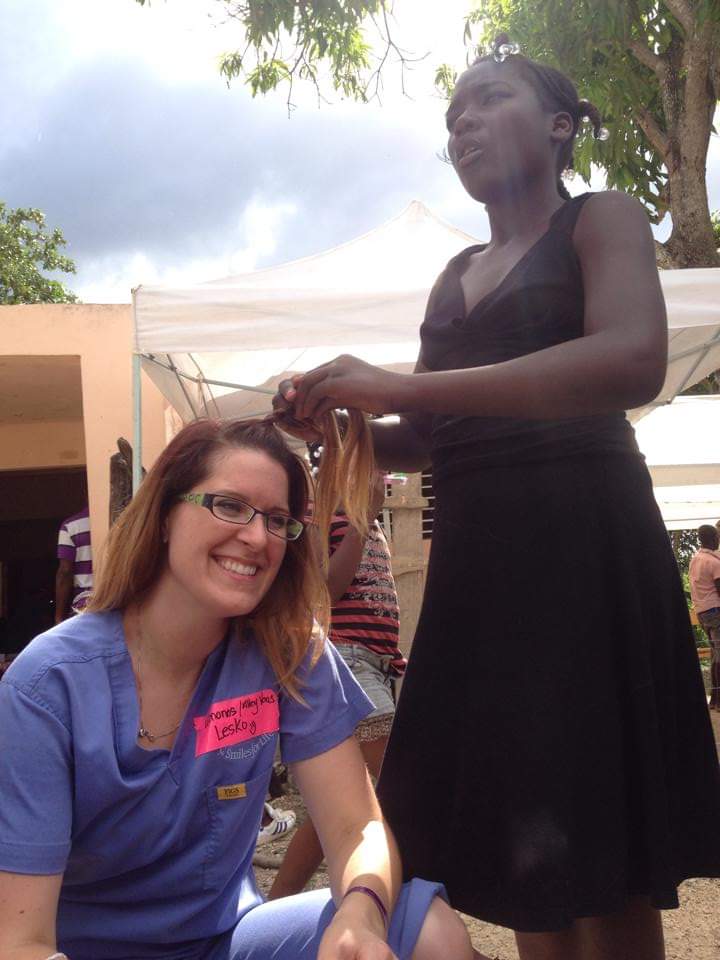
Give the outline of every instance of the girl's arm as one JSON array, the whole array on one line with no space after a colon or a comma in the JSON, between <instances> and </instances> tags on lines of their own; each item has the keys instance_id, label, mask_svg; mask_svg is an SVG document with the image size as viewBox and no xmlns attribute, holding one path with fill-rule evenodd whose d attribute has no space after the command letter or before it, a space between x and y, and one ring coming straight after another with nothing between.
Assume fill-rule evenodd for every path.
<instances>
[{"instance_id":1,"label":"girl's arm","mask_svg":"<svg viewBox=\"0 0 720 960\"><path fill-rule=\"evenodd\" d=\"M370 421L369 425L373 440L375 460L378 466L384 469L397 470L407 473L418 473L430 466L429 422L430 416L418 410L414 413L406 413L399 416ZM419 362L414 373L421 373L426 370Z\"/></svg>"},{"instance_id":2,"label":"girl's arm","mask_svg":"<svg viewBox=\"0 0 720 960\"><path fill-rule=\"evenodd\" d=\"M328 590L332 604L337 603L344 595L354 578L363 555L365 540L354 527L349 525L342 540L329 559L327 581Z\"/></svg>"},{"instance_id":3,"label":"girl's arm","mask_svg":"<svg viewBox=\"0 0 720 960\"><path fill-rule=\"evenodd\" d=\"M391 915L401 882L401 863L394 839L382 816L357 742L351 738L324 753L310 759L291 764L291 769L317 831L326 858L332 894L338 910L321 943L318 960L335 960L341 943L348 947L347 959L353 960L362 946L385 941L387 931L381 913L373 899L365 893L352 893L344 900L347 889L358 885L373 889ZM377 959L391 958L393 954L388 950Z\"/></svg>"},{"instance_id":4,"label":"girl's arm","mask_svg":"<svg viewBox=\"0 0 720 960\"><path fill-rule=\"evenodd\" d=\"M647 216L638 202L618 192L605 192L587 200L580 214L573 238L582 271L585 295L584 336L534 353L491 366L443 372L430 372L408 375L388 373L346 356L295 379L294 412L300 418L317 417L332 407L356 407L376 413L399 411L545 419L571 418L633 408L654 399L663 384L667 360L667 329L665 309L656 266L653 240Z\"/></svg>"},{"instance_id":5,"label":"girl's arm","mask_svg":"<svg viewBox=\"0 0 720 960\"><path fill-rule=\"evenodd\" d=\"M366 539L355 528L349 525L341 541L329 558L327 584L331 601L334 605L342 598L354 579L363 556ZM372 525L383 506L385 495L385 487L382 473L378 471L375 476L368 514L368 526Z\"/></svg>"},{"instance_id":6,"label":"girl's arm","mask_svg":"<svg viewBox=\"0 0 720 960\"><path fill-rule=\"evenodd\" d=\"M0 957L4 960L45 960L57 951L56 942L56 918L62 875L25 875L0 871Z\"/></svg>"}]
</instances>

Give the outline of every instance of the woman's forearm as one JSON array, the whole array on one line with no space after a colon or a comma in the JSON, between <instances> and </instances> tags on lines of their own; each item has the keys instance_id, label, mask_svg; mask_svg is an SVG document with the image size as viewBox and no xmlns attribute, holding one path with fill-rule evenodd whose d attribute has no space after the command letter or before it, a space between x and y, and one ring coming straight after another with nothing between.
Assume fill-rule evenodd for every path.
<instances>
[{"instance_id":1,"label":"woman's forearm","mask_svg":"<svg viewBox=\"0 0 720 960\"><path fill-rule=\"evenodd\" d=\"M367 886L378 895L390 914L400 888L402 871L400 858L394 838L387 824L380 820L370 820L359 835L355 833L349 834L325 852L331 889L335 902L339 906L348 890L354 886ZM373 916L380 911L368 895L361 901L353 895L353 909L362 910Z\"/></svg>"},{"instance_id":2,"label":"woman's forearm","mask_svg":"<svg viewBox=\"0 0 720 960\"><path fill-rule=\"evenodd\" d=\"M394 402L400 409L457 415L511 417L534 419L560 419L594 415L633 408L653 400L661 388L664 375L664 359L655 355L657 351L608 331L562 343L532 354L489 366L440 372L426 372L403 376Z\"/></svg>"}]
</instances>

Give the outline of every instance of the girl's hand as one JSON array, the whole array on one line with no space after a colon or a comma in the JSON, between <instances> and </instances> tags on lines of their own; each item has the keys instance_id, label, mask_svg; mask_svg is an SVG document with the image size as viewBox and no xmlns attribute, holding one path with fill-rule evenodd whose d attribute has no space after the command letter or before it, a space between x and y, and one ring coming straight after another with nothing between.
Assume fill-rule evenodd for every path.
<instances>
[{"instance_id":1,"label":"girl's hand","mask_svg":"<svg viewBox=\"0 0 720 960\"><path fill-rule=\"evenodd\" d=\"M293 403L294 409L293 415L300 420L316 420L329 410L337 408L355 408L370 413L380 414L396 412L405 409L402 400L409 379L405 375L386 371L351 356L344 355L305 374L293 377L293 389L286 392L285 399Z\"/></svg>"},{"instance_id":2,"label":"girl's hand","mask_svg":"<svg viewBox=\"0 0 720 960\"><path fill-rule=\"evenodd\" d=\"M275 421L282 430L290 435L307 443L319 443L322 439L322 433L312 422L299 420L295 415L294 408L294 400L296 392L293 382L289 380L282 380L279 385L277 392L272 401L273 410L275 414Z\"/></svg>"},{"instance_id":3,"label":"girl's hand","mask_svg":"<svg viewBox=\"0 0 720 960\"><path fill-rule=\"evenodd\" d=\"M397 960L396 956L381 936L373 929L343 920L341 910L335 916L322 938L316 960Z\"/></svg>"}]
</instances>

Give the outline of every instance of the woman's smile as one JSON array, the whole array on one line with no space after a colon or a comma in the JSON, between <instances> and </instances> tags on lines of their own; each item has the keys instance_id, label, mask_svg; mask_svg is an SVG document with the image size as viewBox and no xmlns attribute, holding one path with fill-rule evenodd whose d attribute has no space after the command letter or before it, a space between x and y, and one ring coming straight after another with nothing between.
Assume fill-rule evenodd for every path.
<instances>
[{"instance_id":1,"label":"woman's smile","mask_svg":"<svg viewBox=\"0 0 720 960\"><path fill-rule=\"evenodd\" d=\"M220 568L229 574L234 578L241 580L247 580L251 579L256 575L258 568L258 564L249 564L229 557L213 556L213 558Z\"/></svg>"}]
</instances>

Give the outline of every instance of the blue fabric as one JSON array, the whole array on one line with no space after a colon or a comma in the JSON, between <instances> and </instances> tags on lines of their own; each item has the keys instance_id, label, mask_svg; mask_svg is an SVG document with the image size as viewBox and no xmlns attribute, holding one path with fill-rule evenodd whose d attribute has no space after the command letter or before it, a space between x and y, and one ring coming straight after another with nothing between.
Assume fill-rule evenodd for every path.
<instances>
[{"instance_id":1,"label":"blue fabric","mask_svg":"<svg viewBox=\"0 0 720 960\"><path fill-rule=\"evenodd\" d=\"M335 912L335 907L328 890L324 889L266 903L245 914L233 931L224 936L206 953L202 955L202 960L315 960L320 940ZM443 885L415 878L402 887L392 915L388 935L388 944L400 960L409 960L434 896L446 897Z\"/></svg>"},{"instance_id":2,"label":"blue fabric","mask_svg":"<svg viewBox=\"0 0 720 960\"><path fill-rule=\"evenodd\" d=\"M171 751L141 749L135 742L140 719L134 678L119 612L76 616L35 639L12 664L0 683L0 757L4 798L0 808L0 870L29 874L64 874L58 914L58 946L75 960L197 956L198 944L233 928L241 915L261 902L250 866L278 737L284 760L291 762L319 755L347 738L373 708L329 643L312 670L307 661L302 669L304 706L278 690L271 668L250 635L228 637L208 658ZM200 737L193 719L206 721L214 704L251 697L261 690L278 699L280 729L219 747L195 756ZM238 787L232 799L222 799L218 787ZM217 726L224 735L234 724L225 720Z\"/></svg>"}]
</instances>

